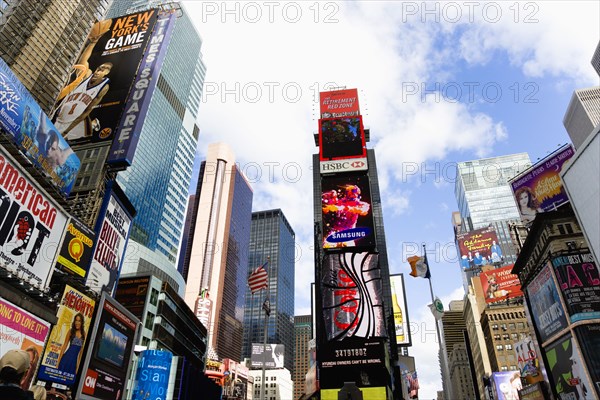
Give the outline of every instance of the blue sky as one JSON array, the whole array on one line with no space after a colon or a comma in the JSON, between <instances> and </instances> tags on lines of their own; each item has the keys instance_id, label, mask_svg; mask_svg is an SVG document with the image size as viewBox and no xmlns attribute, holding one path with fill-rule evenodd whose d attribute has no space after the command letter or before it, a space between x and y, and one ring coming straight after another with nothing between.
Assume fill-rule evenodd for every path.
<instances>
[{"instance_id":1,"label":"blue sky","mask_svg":"<svg viewBox=\"0 0 600 400\"><path fill-rule=\"evenodd\" d=\"M462 281L457 263L447 258L454 256L451 214L457 207L453 192L454 162L527 151L534 162L569 140L561 121L574 89L598 85L600 80L589 63L600 36L599 6L597 2L556 1L526 2L475 2L471 13L465 2L273 2L270 7L263 2L209 2L184 1L203 40L203 55L208 69L199 118L199 158L205 154L208 143L220 141L230 144L254 191L254 211L281 207L297 234L296 314L310 313L309 284L313 281L312 228L312 186L311 155L317 152L312 135L317 130L316 93L330 83L357 89L365 125L371 129L370 147L376 151L381 184L386 237L392 273L408 273L407 250L413 244L427 243L435 292L447 307L449 300L462 298ZM430 301L427 281L405 278L410 318L419 331L414 332L411 354L415 356L421 384L421 398L434 398L441 387L433 320L426 306ZM447 248L445 260L433 251ZM424 174L421 165L439 174ZM427 94L414 93L424 87Z\"/></svg>"}]
</instances>

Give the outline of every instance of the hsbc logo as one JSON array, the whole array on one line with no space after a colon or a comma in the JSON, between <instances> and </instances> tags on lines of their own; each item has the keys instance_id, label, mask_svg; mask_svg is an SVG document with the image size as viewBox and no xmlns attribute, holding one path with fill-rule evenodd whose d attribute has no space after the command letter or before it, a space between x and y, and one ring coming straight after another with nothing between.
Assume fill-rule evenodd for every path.
<instances>
[{"instance_id":1,"label":"hsbc logo","mask_svg":"<svg viewBox=\"0 0 600 400\"><path fill-rule=\"evenodd\" d=\"M84 380L84 384L83 386L82 393L86 394L93 395L95 391L96 381L97 383L98 374L97 372L90 369L88 369L87 373Z\"/></svg>"},{"instance_id":2,"label":"hsbc logo","mask_svg":"<svg viewBox=\"0 0 600 400\"><path fill-rule=\"evenodd\" d=\"M320 173L331 173L352 171L356 171L367 170L368 168L367 162L366 158L362 158L358 159L339 160L331 161L322 161L320 164Z\"/></svg>"}]
</instances>

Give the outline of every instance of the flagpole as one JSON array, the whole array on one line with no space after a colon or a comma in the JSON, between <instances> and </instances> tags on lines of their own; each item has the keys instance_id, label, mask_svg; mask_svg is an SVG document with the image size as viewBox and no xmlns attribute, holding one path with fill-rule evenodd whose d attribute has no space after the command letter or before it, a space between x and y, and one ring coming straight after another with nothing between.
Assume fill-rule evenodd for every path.
<instances>
[{"instance_id":1,"label":"flagpole","mask_svg":"<svg viewBox=\"0 0 600 400\"><path fill-rule=\"evenodd\" d=\"M263 354L262 373L261 385L260 396L259 400L265 400L265 388L266 384L265 379L266 355L266 349L268 328L267 322L268 314L266 310L264 310L265 314L264 323ZM267 296L265 300L269 297L269 290L267 287Z\"/></svg>"}]
</instances>

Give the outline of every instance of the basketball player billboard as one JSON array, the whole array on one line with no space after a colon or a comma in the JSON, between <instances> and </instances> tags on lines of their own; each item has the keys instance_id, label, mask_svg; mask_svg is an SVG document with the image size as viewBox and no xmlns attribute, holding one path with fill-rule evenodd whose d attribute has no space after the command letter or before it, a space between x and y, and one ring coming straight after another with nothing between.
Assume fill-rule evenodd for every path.
<instances>
[{"instance_id":1,"label":"basketball player billboard","mask_svg":"<svg viewBox=\"0 0 600 400\"><path fill-rule=\"evenodd\" d=\"M122 114L140 63L158 16L158 9L152 9L95 23L88 35L85 46L72 70L72 79L61 91L52 114L52 121L64 138L70 142L83 139L97 141L112 140Z\"/></svg>"},{"instance_id":2,"label":"basketball player billboard","mask_svg":"<svg viewBox=\"0 0 600 400\"><path fill-rule=\"evenodd\" d=\"M35 166L41 170L48 178L64 195L68 196L72 188L81 164L79 159L63 138L58 133L48 117L4 61L0 57L0 127L10 135L13 141Z\"/></svg>"},{"instance_id":3,"label":"basketball player billboard","mask_svg":"<svg viewBox=\"0 0 600 400\"><path fill-rule=\"evenodd\" d=\"M0 146L0 265L18 277L42 289L46 287L52 272L58 244L63 234L67 219L66 215L56 206L51 197L40 191L37 185L25 175L20 166L13 161L7 153Z\"/></svg>"}]
</instances>

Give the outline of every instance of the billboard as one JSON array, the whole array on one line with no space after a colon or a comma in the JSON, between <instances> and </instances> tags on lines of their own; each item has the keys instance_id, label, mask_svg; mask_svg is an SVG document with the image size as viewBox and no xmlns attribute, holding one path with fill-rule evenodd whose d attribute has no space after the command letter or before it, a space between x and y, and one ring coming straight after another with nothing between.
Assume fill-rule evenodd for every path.
<instances>
[{"instance_id":1,"label":"billboard","mask_svg":"<svg viewBox=\"0 0 600 400\"><path fill-rule=\"evenodd\" d=\"M367 174L349 174L342 176L325 176L321 178L322 198L323 248L375 247L375 237L369 180Z\"/></svg>"},{"instance_id":2,"label":"billboard","mask_svg":"<svg viewBox=\"0 0 600 400\"><path fill-rule=\"evenodd\" d=\"M476 268L486 265L490 265L494 264L499 265L503 259L503 255L496 233L495 229L491 227L474 230L467 233L456 235L460 259L460 264L463 269Z\"/></svg>"},{"instance_id":3,"label":"billboard","mask_svg":"<svg viewBox=\"0 0 600 400\"><path fill-rule=\"evenodd\" d=\"M522 387L519 371L504 371L502 372L493 372L492 375L493 386L496 394L494 398L497 400L519 400L519 391Z\"/></svg>"},{"instance_id":4,"label":"billboard","mask_svg":"<svg viewBox=\"0 0 600 400\"><path fill-rule=\"evenodd\" d=\"M339 90L324 92L320 92L320 112L321 118L336 118L360 115L357 89L345 89L343 90Z\"/></svg>"},{"instance_id":5,"label":"billboard","mask_svg":"<svg viewBox=\"0 0 600 400\"><path fill-rule=\"evenodd\" d=\"M521 377L526 378L527 383L531 384L539 381L543 381L544 379L541 373L539 360L534 343L531 337L527 337L522 340L514 344L514 348Z\"/></svg>"},{"instance_id":6,"label":"billboard","mask_svg":"<svg viewBox=\"0 0 600 400\"><path fill-rule=\"evenodd\" d=\"M553 279L550 267L546 264L526 288L527 296L529 302L530 312L540 337L542 343L559 331L567 327L566 315L559 298L559 295Z\"/></svg>"},{"instance_id":7,"label":"billboard","mask_svg":"<svg viewBox=\"0 0 600 400\"><path fill-rule=\"evenodd\" d=\"M591 400L596 398L586 376L584 365L580 354L570 334L561 338L548 347L544 349L547 361L547 367L555 393L562 399L570 399Z\"/></svg>"},{"instance_id":8,"label":"billboard","mask_svg":"<svg viewBox=\"0 0 600 400\"><path fill-rule=\"evenodd\" d=\"M42 289L46 287L52 272L58 244L63 234L67 218L50 197L38 190L38 185L28 179L20 167L9 158L4 149L0 148L0 257L3 267L21 278Z\"/></svg>"},{"instance_id":9,"label":"billboard","mask_svg":"<svg viewBox=\"0 0 600 400\"><path fill-rule=\"evenodd\" d=\"M284 367L284 360L285 346L282 344L256 344L252 343L251 362L251 368L262 368L264 363L265 369L276 369Z\"/></svg>"},{"instance_id":10,"label":"billboard","mask_svg":"<svg viewBox=\"0 0 600 400\"><path fill-rule=\"evenodd\" d=\"M115 298L118 302L126 306L127 309L136 317L141 320L144 318L142 318L149 290L150 276L145 277L123 278L118 280L118 285L116 289Z\"/></svg>"},{"instance_id":11,"label":"billboard","mask_svg":"<svg viewBox=\"0 0 600 400\"><path fill-rule=\"evenodd\" d=\"M322 294L322 312L325 334L328 341L339 341L347 338L358 337L362 338L387 337L383 304L381 273L377 254L365 253L344 253L330 254L325 256L322 268L321 286Z\"/></svg>"},{"instance_id":12,"label":"billboard","mask_svg":"<svg viewBox=\"0 0 600 400\"><path fill-rule=\"evenodd\" d=\"M67 197L70 193L81 164L79 159L64 139L58 134L56 129L48 117L4 61L0 58L0 90L2 94L0 101L0 127L8 133L19 148L35 166L42 170L51 182Z\"/></svg>"},{"instance_id":13,"label":"billboard","mask_svg":"<svg viewBox=\"0 0 600 400\"><path fill-rule=\"evenodd\" d=\"M169 378L173 355L170 351L162 350L143 350L138 361L138 367L136 373L135 380L133 385L132 400L162 399L166 398L168 385L170 380Z\"/></svg>"},{"instance_id":14,"label":"billboard","mask_svg":"<svg viewBox=\"0 0 600 400\"><path fill-rule=\"evenodd\" d=\"M511 273L513 266L512 264L507 266L486 271L479 274L486 303L491 303L517 297L522 297L521 284L518 275Z\"/></svg>"},{"instance_id":15,"label":"billboard","mask_svg":"<svg viewBox=\"0 0 600 400\"><path fill-rule=\"evenodd\" d=\"M367 153L362 118L361 116L329 119L319 119L319 152L321 161L326 161L357 158L366 158Z\"/></svg>"},{"instance_id":16,"label":"billboard","mask_svg":"<svg viewBox=\"0 0 600 400\"><path fill-rule=\"evenodd\" d=\"M24 376L21 382L22 389L28 389L33 380L43 347L50 331L50 323L39 318L8 301L0 297L0 354L4 355L8 350L25 350L29 352L31 360L30 368Z\"/></svg>"},{"instance_id":17,"label":"billboard","mask_svg":"<svg viewBox=\"0 0 600 400\"><path fill-rule=\"evenodd\" d=\"M141 60L139 70L132 87L132 91L127 100L123 114L117 128L117 133L108 155L107 163L117 167L126 167L131 165L145 118L153 92L157 84L160 72L175 23L177 19L175 10L160 10L158 14L158 18L149 41L148 47Z\"/></svg>"},{"instance_id":18,"label":"billboard","mask_svg":"<svg viewBox=\"0 0 600 400\"><path fill-rule=\"evenodd\" d=\"M67 224L65 234L63 238L63 242L58 255L56 267L66 272L83 278L86 274L92 258L92 249L94 245L96 237L95 233L84 224L77 219L72 217Z\"/></svg>"},{"instance_id":19,"label":"billboard","mask_svg":"<svg viewBox=\"0 0 600 400\"><path fill-rule=\"evenodd\" d=\"M594 388L596 391L596 395L600 397L600 357L597 356L600 354L600 324L588 324L586 325L581 325L575 328L574 329L580 346L583 359L586 360L589 374L593 382Z\"/></svg>"},{"instance_id":20,"label":"billboard","mask_svg":"<svg viewBox=\"0 0 600 400\"><path fill-rule=\"evenodd\" d=\"M392 294L392 305L394 316L396 336L396 341L398 345L410 345L411 341L409 325L408 310L406 304L406 299L404 283L402 274L390 275L391 288Z\"/></svg>"},{"instance_id":21,"label":"billboard","mask_svg":"<svg viewBox=\"0 0 600 400\"><path fill-rule=\"evenodd\" d=\"M388 400L388 394L387 389L384 385L380 387L361 387L356 389L361 395L363 400ZM320 391L320 400L337 400L341 397L338 397L341 389L328 389ZM357 393L351 398L359 398ZM347 396L347 392L343 394ZM344 399L351 397L343 397Z\"/></svg>"},{"instance_id":22,"label":"billboard","mask_svg":"<svg viewBox=\"0 0 600 400\"><path fill-rule=\"evenodd\" d=\"M69 141L82 139L98 141L112 140L124 109L142 57L155 24L158 12L156 8L102 21L95 23L88 35L85 46L72 70L71 80L60 93L51 118L55 126L65 139Z\"/></svg>"},{"instance_id":23,"label":"billboard","mask_svg":"<svg viewBox=\"0 0 600 400\"><path fill-rule=\"evenodd\" d=\"M564 301L572 323L583 320L600 318L600 273L593 257L591 253L582 253L553 257L551 260Z\"/></svg>"},{"instance_id":24,"label":"billboard","mask_svg":"<svg viewBox=\"0 0 600 400\"><path fill-rule=\"evenodd\" d=\"M104 199L103 210L100 214L96 228L97 238L92 260L86 279L86 285L98 293L105 292L112 295L117 282L128 239L132 218L118 199L114 190L107 190L107 194Z\"/></svg>"},{"instance_id":25,"label":"billboard","mask_svg":"<svg viewBox=\"0 0 600 400\"><path fill-rule=\"evenodd\" d=\"M103 292L99 305L93 330L91 334L91 342L85 357L78 388L75 398L85 400L121 400L125 387L127 374L130 366L130 362L140 322L120 304Z\"/></svg>"},{"instance_id":26,"label":"billboard","mask_svg":"<svg viewBox=\"0 0 600 400\"><path fill-rule=\"evenodd\" d=\"M320 161L320 173L323 174L333 173L348 172L364 171L368 170L367 158L353 158L349 159L328 161Z\"/></svg>"},{"instance_id":27,"label":"billboard","mask_svg":"<svg viewBox=\"0 0 600 400\"><path fill-rule=\"evenodd\" d=\"M58 383L69 386L74 384L90 327L95 305L95 300L67 285L57 312L57 322L51 333L43 356L38 379Z\"/></svg>"},{"instance_id":28,"label":"billboard","mask_svg":"<svg viewBox=\"0 0 600 400\"><path fill-rule=\"evenodd\" d=\"M538 212L548 211L553 209L569 200L561 181L560 174L564 164L574 155L574 148L570 145L562 147L531 167L521 174L510 180L510 184L521 216L521 220L525 223L532 222Z\"/></svg>"}]
</instances>

